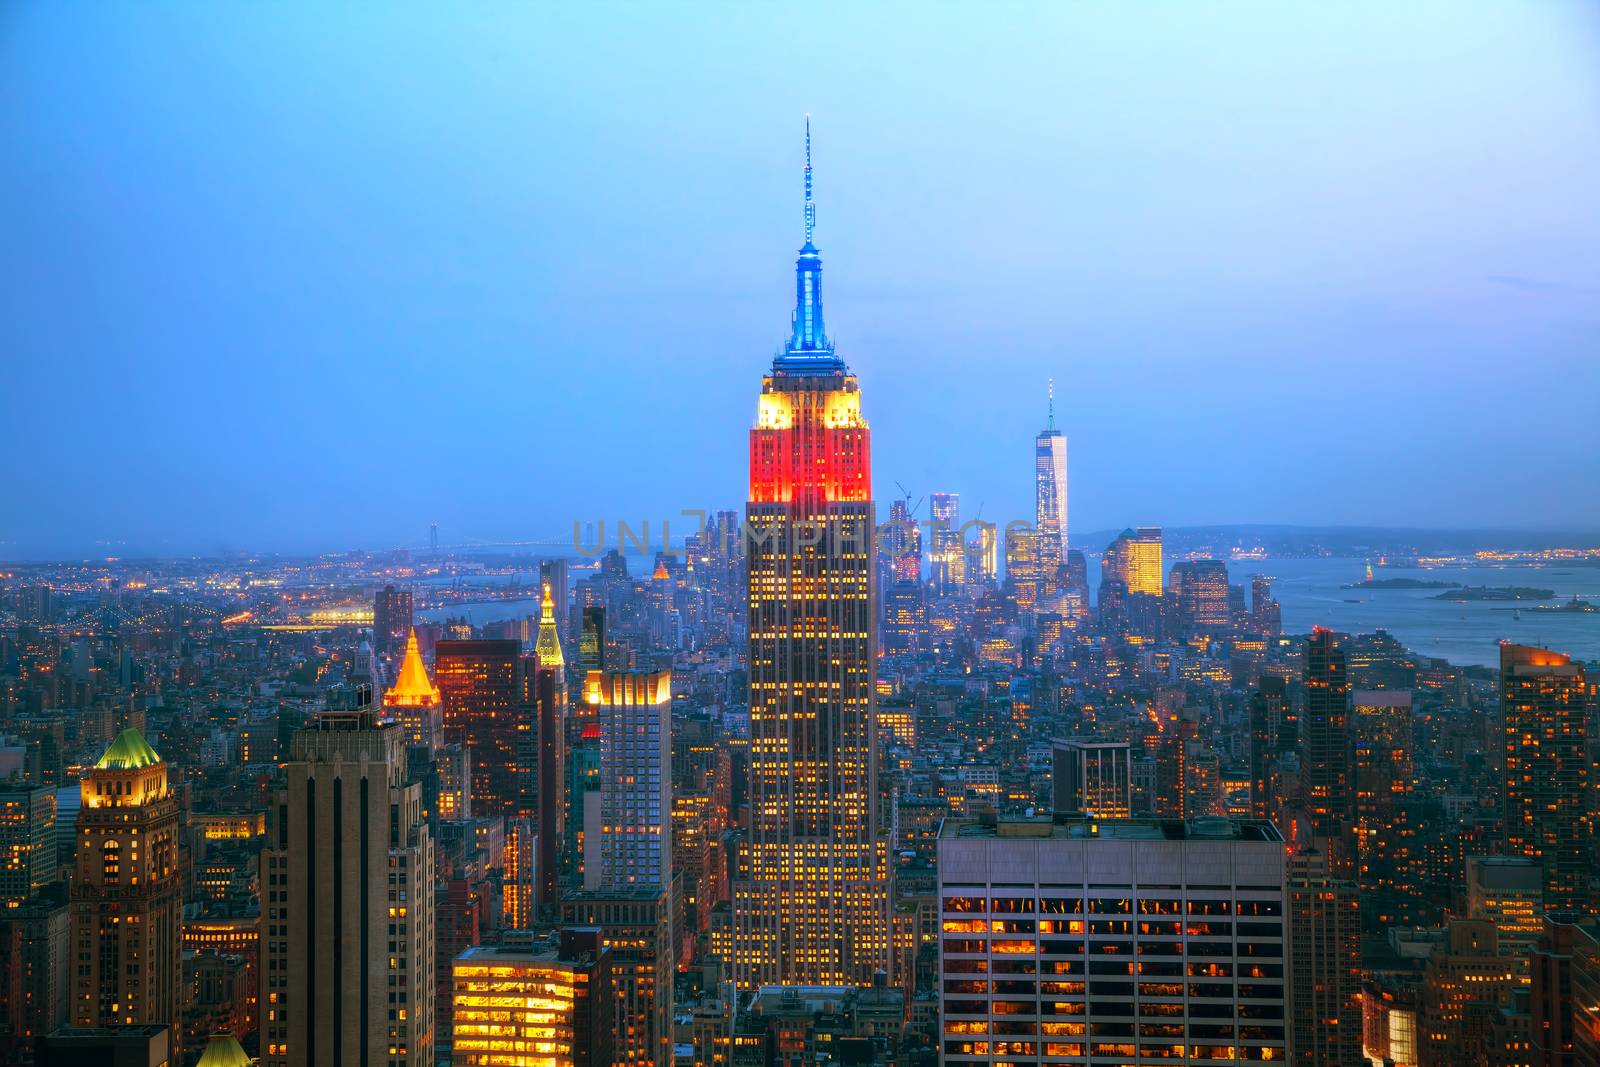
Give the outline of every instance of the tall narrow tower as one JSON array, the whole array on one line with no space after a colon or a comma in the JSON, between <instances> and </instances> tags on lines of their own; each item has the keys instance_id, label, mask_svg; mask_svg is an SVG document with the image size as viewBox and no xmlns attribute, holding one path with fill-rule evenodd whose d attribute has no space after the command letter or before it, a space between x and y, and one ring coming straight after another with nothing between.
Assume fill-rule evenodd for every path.
<instances>
[{"instance_id":1,"label":"tall narrow tower","mask_svg":"<svg viewBox=\"0 0 1600 1067\"><path fill-rule=\"evenodd\" d=\"M171 1026L176 1041L182 1004L181 923L183 878L178 853L179 800L168 784L167 765L136 729L124 729L81 781L81 806L77 820L77 860L71 888L71 933L77 965L72 984L71 1022L79 1028L148 1024Z\"/></svg>"},{"instance_id":2,"label":"tall narrow tower","mask_svg":"<svg viewBox=\"0 0 1600 1067\"><path fill-rule=\"evenodd\" d=\"M263 883L273 887L264 909L265 1005L262 1064L268 1067L343 1065L417 1067L434 1062L435 959L434 846L423 813L422 785L406 782L405 738L397 725L380 720L361 694L344 693L295 734L284 780L270 811L268 844L262 853Z\"/></svg>"},{"instance_id":3,"label":"tall narrow tower","mask_svg":"<svg viewBox=\"0 0 1600 1067\"><path fill-rule=\"evenodd\" d=\"M1586 858L1590 847L1590 824L1583 798L1589 791L1586 745L1585 672L1569 656L1549 650L1504 642L1501 646L1505 787L1503 801L1506 852L1538 859L1544 871L1544 906L1551 911L1582 911L1588 906Z\"/></svg>"},{"instance_id":4,"label":"tall narrow tower","mask_svg":"<svg viewBox=\"0 0 1600 1067\"><path fill-rule=\"evenodd\" d=\"M585 888L562 895L563 921L583 927L596 926L612 954L611 975L615 1020L613 1064L671 1064L673 1053L671 1013L674 966L673 937L675 902L671 839L671 672L591 671L585 679L585 703L591 708L598 731L600 794L592 809L597 816L583 839L589 854L584 866Z\"/></svg>"},{"instance_id":5,"label":"tall narrow tower","mask_svg":"<svg viewBox=\"0 0 1600 1067\"><path fill-rule=\"evenodd\" d=\"M1061 589L1061 570L1068 553L1067 534L1068 501L1067 442L1065 435L1055 428L1053 379L1049 386L1047 425L1036 437L1035 446L1037 552L1040 570L1041 591L1045 596L1054 594Z\"/></svg>"},{"instance_id":6,"label":"tall narrow tower","mask_svg":"<svg viewBox=\"0 0 1600 1067\"><path fill-rule=\"evenodd\" d=\"M887 856L877 828L877 751L874 696L876 647L874 514L870 482L869 429L861 414L859 386L824 333L820 288L821 258L815 246L808 121L804 244L797 260L797 302L791 339L763 379L756 424L750 434L750 494L746 512L751 728L749 874L735 889L734 979L742 989L771 984L865 984L888 963Z\"/></svg>"},{"instance_id":7,"label":"tall narrow tower","mask_svg":"<svg viewBox=\"0 0 1600 1067\"><path fill-rule=\"evenodd\" d=\"M1349 686L1345 655L1332 631L1316 626L1306 644L1304 674L1305 695L1300 737L1300 770L1309 791L1308 799L1312 830L1319 848L1326 850L1329 870L1338 874L1349 871L1353 859L1347 835L1352 809L1349 776Z\"/></svg>"}]
</instances>

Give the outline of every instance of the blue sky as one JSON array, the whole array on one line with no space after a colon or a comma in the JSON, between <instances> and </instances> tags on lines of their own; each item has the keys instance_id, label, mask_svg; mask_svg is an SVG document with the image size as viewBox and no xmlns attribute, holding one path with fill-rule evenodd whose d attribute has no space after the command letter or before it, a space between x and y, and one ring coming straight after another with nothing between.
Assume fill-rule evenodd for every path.
<instances>
[{"instance_id":1,"label":"blue sky","mask_svg":"<svg viewBox=\"0 0 1600 1067\"><path fill-rule=\"evenodd\" d=\"M1001 520L1031 511L1031 445L1052 375L1071 454L1072 527L1252 522L1600 528L1600 211L1600 18L1588 4L1418 3L745 5L271 5L16 3L0 12L0 359L0 556L393 546L424 541L431 520L447 541L567 538L573 518L650 518L741 501L758 378L788 328L800 211L801 116L813 113L828 326L864 388L880 499L947 488Z\"/></svg>"}]
</instances>

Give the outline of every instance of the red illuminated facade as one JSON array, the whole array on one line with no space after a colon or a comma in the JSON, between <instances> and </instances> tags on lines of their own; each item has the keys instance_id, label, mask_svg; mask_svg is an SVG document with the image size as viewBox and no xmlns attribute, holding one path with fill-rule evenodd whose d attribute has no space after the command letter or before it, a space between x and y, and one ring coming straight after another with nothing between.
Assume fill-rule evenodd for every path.
<instances>
[{"instance_id":1,"label":"red illuminated facade","mask_svg":"<svg viewBox=\"0 0 1600 1067\"><path fill-rule=\"evenodd\" d=\"M860 411L859 385L854 375L842 374L823 376L794 376L775 374L764 378L757 424L750 432L750 502L755 503L796 503L808 506L836 502L865 502L870 500L870 433Z\"/></svg>"}]
</instances>

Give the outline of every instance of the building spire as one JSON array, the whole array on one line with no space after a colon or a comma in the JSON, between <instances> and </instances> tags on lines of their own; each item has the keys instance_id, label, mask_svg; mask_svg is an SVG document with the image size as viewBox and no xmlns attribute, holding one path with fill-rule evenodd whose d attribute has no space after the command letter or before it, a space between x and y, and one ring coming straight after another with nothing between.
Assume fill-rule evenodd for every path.
<instances>
[{"instance_id":1,"label":"building spire","mask_svg":"<svg viewBox=\"0 0 1600 1067\"><path fill-rule=\"evenodd\" d=\"M804 241L796 263L796 306L793 316L791 337L783 352L775 362L775 370L788 374L837 374L843 369L824 328L821 292L821 257L814 243L815 219L810 118L807 113L805 121L804 199L803 203Z\"/></svg>"},{"instance_id":2,"label":"building spire","mask_svg":"<svg viewBox=\"0 0 1600 1067\"><path fill-rule=\"evenodd\" d=\"M815 225L815 204L813 198L810 116L808 112L805 117L804 222L805 247L812 247Z\"/></svg>"},{"instance_id":3,"label":"building spire","mask_svg":"<svg viewBox=\"0 0 1600 1067\"><path fill-rule=\"evenodd\" d=\"M1055 426L1054 421L1054 386L1053 377L1048 379L1048 407L1047 430L1054 430Z\"/></svg>"}]
</instances>

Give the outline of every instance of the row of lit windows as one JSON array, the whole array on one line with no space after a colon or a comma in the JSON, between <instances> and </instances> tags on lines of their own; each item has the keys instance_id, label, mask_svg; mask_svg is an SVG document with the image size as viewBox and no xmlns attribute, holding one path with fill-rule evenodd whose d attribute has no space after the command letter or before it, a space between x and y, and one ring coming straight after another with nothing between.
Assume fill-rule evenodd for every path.
<instances>
[{"instance_id":1,"label":"row of lit windows","mask_svg":"<svg viewBox=\"0 0 1600 1067\"><path fill-rule=\"evenodd\" d=\"M1237 973L1238 977L1254 979L1282 979L1284 964L1246 960L1229 960L1207 959L1200 961L1141 959L1131 964L1134 970L1126 972L1097 971L1093 973L1129 973L1154 977L1194 977L1225 978ZM974 958L949 958L944 960L942 969L945 974L1083 975L1087 963L1082 959L1039 960L1027 957L988 959L980 957ZM1093 960L1095 967L1126 967L1121 961Z\"/></svg>"},{"instance_id":2,"label":"row of lit windows","mask_svg":"<svg viewBox=\"0 0 1600 1067\"><path fill-rule=\"evenodd\" d=\"M1142 978L1194 978L1231 979L1232 965L1213 961L1195 962L1142 960L1137 963L1094 959L1088 965L1088 973L1097 976L1137 975ZM953 978L954 975L988 975L987 960L952 959L944 970L946 992L983 993L989 984L986 978ZM1038 965L1032 961L993 960L996 974L1024 976L994 979L996 993L1025 992L1034 989ZM1282 979L1282 964L1249 964L1240 967L1240 979ZM1083 976L1086 964L1080 960L1046 961L1046 974ZM1045 980L1038 987L1047 994L1064 994L1082 991L1068 987L1075 984Z\"/></svg>"},{"instance_id":3,"label":"row of lit windows","mask_svg":"<svg viewBox=\"0 0 1600 1067\"><path fill-rule=\"evenodd\" d=\"M1282 1047L1260 1046L1241 1047L1206 1045L1153 1045L1125 1043L1094 1043L1013 1041L945 1041L946 1055L971 1056L1082 1057L1086 1055L1097 1057L1131 1058L1135 1056L1146 1059L1275 1061L1285 1058L1285 1051Z\"/></svg>"},{"instance_id":4,"label":"row of lit windows","mask_svg":"<svg viewBox=\"0 0 1600 1067\"><path fill-rule=\"evenodd\" d=\"M1146 915L1184 915L1185 901L1173 898L1089 897L976 896L950 895L943 898L943 911L958 913L1027 914L1135 914ZM1188 899L1187 914L1209 916L1243 915L1260 916L1276 916L1282 913L1281 900Z\"/></svg>"},{"instance_id":5,"label":"row of lit windows","mask_svg":"<svg viewBox=\"0 0 1600 1067\"><path fill-rule=\"evenodd\" d=\"M977 938L944 938L943 950L947 953L961 954L1028 955L1036 954L1065 956L1091 954L1124 955L1180 956L1186 952L1191 956L1228 956L1277 958L1283 956L1283 945L1278 943L1189 940L1158 941L1148 940L1136 943L1125 941L1089 941L1064 941L1015 938L986 940Z\"/></svg>"},{"instance_id":6,"label":"row of lit windows","mask_svg":"<svg viewBox=\"0 0 1600 1067\"><path fill-rule=\"evenodd\" d=\"M1010 1016L1075 1016L1087 1014L1091 1002L1095 1007L1093 1014L1102 1019L1108 1016L1132 1017L1135 1013L1133 983L1091 982L1088 989L1089 1000L976 1000L946 999L941 1006L945 1017L964 1016L987 1018ZM1283 989L1272 986L1259 998L1270 1002L1244 1004L1148 1000L1137 1003L1137 1016L1153 1018L1210 1019L1226 1024L1238 1020L1276 1024L1284 1018Z\"/></svg>"},{"instance_id":7,"label":"row of lit windows","mask_svg":"<svg viewBox=\"0 0 1600 1067\"><path fill-rule=\"evenodd\" d=\"M1146 936L1232 937L1236 926L1230 921L1152 921L1112 920L993 919L945 919L941 925L945 933L1064 933L1100 935L1130 935L1135 933ZM1239 922L1236 929L1240 936L1281 936L1282 926L1277 922Z\"/></svg>"}]
</instances>

